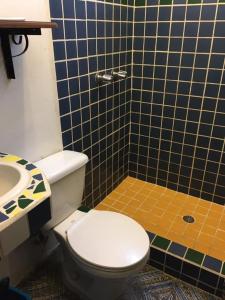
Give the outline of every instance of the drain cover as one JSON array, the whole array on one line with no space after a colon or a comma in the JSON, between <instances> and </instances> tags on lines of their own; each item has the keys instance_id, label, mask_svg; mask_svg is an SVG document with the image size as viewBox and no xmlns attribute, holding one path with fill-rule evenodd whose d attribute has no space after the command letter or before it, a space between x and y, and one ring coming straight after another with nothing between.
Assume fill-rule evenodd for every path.
<instances>
[{"instance_id":1,"label":"drain cover","mask_svg":"<svg viewBox=\"0 0 225 300\"><path fill-rule=\"evenodd\" d=\"M183 220L188 223L194 223L195 220L194 219L192 216L186 215L187 216L183 216Z\"/></svg>"}]
</instances>

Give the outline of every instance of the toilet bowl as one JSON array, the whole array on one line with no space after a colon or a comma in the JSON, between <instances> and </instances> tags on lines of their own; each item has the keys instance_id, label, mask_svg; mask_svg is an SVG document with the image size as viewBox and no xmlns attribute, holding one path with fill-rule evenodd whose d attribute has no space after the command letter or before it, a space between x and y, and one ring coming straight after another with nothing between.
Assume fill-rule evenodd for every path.
<instances>
[{"instance_id":1,"label":"toilet bowl","mask_svg":"<svg viewBox=\"0 0 225 300\"><path fill-rule=\"evenodd\" d=\"M68 288L76 293L83 296L84 299L97 300L113 300L118 298L122 293L129 278L134 275L143 268L147 261L149 256L149 238L142 226L132 219L122 214L108 211L100 211L93 209L86 213L82 212L77 209L81 204L84 185L85 166L87 162L87 158L84 154L68 151L64 151L46 158L36 163L37 166L42 169L51 184L52 194L51 202L52 210L52 219L46 228L48 229L52 228L58 238L62 251L62 265L63 279Z\"/></svg>"}]
</instances>

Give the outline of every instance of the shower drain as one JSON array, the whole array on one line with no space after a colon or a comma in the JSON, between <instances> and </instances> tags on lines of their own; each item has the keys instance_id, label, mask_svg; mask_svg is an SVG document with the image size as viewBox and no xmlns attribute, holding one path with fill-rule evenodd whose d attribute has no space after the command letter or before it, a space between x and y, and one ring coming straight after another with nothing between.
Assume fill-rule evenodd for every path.
<instances>
[{"instance_id":1,"label":"shower drain","mask_svg":"<svg viewBox=\"0 0 225 300\"><path fill-rule=\"evenodd\" d=\"M183 216L183 220L188 223L194 223L195 220L192 216L188 215L184 215L186 216Z\"/></svg>"}]
</instances>

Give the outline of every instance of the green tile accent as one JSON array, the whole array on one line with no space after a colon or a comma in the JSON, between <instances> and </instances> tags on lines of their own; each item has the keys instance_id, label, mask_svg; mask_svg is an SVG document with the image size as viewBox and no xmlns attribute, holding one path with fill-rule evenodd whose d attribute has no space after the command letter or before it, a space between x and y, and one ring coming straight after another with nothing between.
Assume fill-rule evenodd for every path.
<instances>
[{"instance_id":1,"label":"green tile accent","mask_svg":"<svg viewBox=\"0 0 225 300\"><path fill-rule=\"evenodd\" d=\"M6 214L10 214L16 207L16 205L11 207L6 210Z\"/></svg>"},{"instance_id":2,"label":"green tile accent","mask_svg":"<svg viewBox=\"0 0 225 300\"><path fill-rule=\"evenodd\" d=\"M156 236L152 244L153 245L154 245L162 249L166 250L168 247L170 243L170 240L164 238L159 236Z\"/></svg>"},{"instance_id":3,"label":"green tile accent","mask_svg":"<svg viewBox=\"0 0 225 300\"><path fill-rule=\"evenodd\" d=\"M43 181L39 183L33 193L35 194L36 193L45 192L46 190L45 186Z\"/></svg>"},{"instance_id":4,"label":"green tile accent","mask_svg":"<svg viewBox=\"0 0 225 300\"><path fill-rule=\"evenodd\" d=\"M22 209L26 208L29 204L33 202L34 200L29 199L25 198L27 199L19 199L18 202L19 207Z\"/></svg>"},{"instance_id":5,"label":"green tile accent","mask_svg":"<svg viewBox=\"0 0 225 300\"><path fill-rule=\"evenodd\" d=\"M145 0L134 0L134 5L137 6L145 6L146 2Z\"/></svg>"},{"instance_id":6,"label":"green tile accent","mask_svg":"<svg viewBox=\"0 0 225 300\"><path fill-rule=\"evenodd\" d=\"M188 0L187 3L190 4L200 4L203 2L200 0Z\"/></svg>"},{"instance_id":7,"label":"green tile accent","mask_svg":"<svg viewBox=\"0 0 225 300\"><path fill-rule=\"evenodd\" d=\"M173 1L174 0L160 0L160 5L171 5Z\"/></svg>"},{"instance_id":8,"label":"green tile accent","mask_svg":"<svg viewBox=\"0 0 225 300\"><path fill-rule=\"evenodd\" d=\"M16 162L22 165L25 165L29 162L23 159L20 160Z\"/></svg>"},{"instance_id":9,"label":"green tile accent","mask_svg":"<svg viewBox=\"0 0 225 300\"><path fill-rule=\"evenodd\" d=\"M126 0L122 0L121 3L121 4L126 5L128 4L128 1Z\"/></svg>"},{"instance_id":10,"label":"green tile accent","mask_svg":"<svg viewBox=\"0 0 225 300\"><path fill-rule=\"evenodd\" d=\"M188 250L185 257L188 260L194 262L200 265L201 265L202 262L204 257L204 254L192 249L188 249Z\"/></svg>"},{"instance_id":11,"label":"green tile accent","mask_svg":"<svg viewBox=\"0 0 225 300\"><path fill-rule=\"evenodd\" d=\"M222 270L222 274L225 275L225 262L224 262Z\"/></svg>"},{"instance_id":12,"label":"green tile accent","mask_svg":"<svg viewBox=\"0 0 225 300\"><path fill-rule=\"evenodd\" d=\"M90 211L90 208L86 207L88 206L83 206L83 205L79 207L78 210L86 213Z\"/></svg>"}]
</instances>

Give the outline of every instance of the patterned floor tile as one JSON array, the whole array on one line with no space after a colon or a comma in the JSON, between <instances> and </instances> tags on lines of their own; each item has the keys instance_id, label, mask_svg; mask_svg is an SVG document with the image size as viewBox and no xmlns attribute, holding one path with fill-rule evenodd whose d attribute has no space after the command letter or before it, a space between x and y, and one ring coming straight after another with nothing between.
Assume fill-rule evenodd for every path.
<instances>
[{"instance_id":1,"label":"patterned floor tile","mask_svg":"<svg viewBox=\"0 0 225 300\"><path fill-rule=\"evenodd\" d=\"M196 288L188 285L167 275L166 274L147 265L143 271L130 280L127 290L124 293L118 300L218 300L219 298L215 297ZM19 285L19 288L31 296L33 300L81 300L80 297L69 292L64 285L61 277L60 266L52 262L47 262L41 266Z\"/></svg>"}]
</instances>

